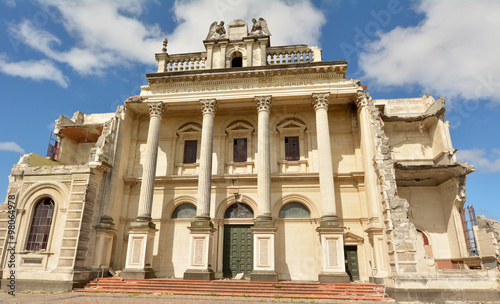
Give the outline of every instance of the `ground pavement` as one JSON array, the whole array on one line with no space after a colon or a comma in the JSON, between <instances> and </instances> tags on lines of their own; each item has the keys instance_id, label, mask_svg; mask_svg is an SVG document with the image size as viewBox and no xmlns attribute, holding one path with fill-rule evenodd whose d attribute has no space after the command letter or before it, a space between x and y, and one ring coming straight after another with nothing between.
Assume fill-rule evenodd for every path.
<instances>
[{"instance_id":1,"label":"ground pavement","mask_svg":"<svg viewBox=\"0 0 500 304\"><path fill-rule=\"evenodd\" d=\"M91 304L151 304L199 304L234 304L245 303L249 304L266 303L324 303L347 304L355 303L394 304L394 301L359 301L337 300L303 299L275 298L258 298L236 297L206 296L185 296L162 294L139 294L77 293L70 292L62 293L42 293L38 292L28 293L24 293L18 292L14 298L6 293L0 292L0 301L2 304L7 303L30 304L46 303Z\"/></svg>"}]
</instances>

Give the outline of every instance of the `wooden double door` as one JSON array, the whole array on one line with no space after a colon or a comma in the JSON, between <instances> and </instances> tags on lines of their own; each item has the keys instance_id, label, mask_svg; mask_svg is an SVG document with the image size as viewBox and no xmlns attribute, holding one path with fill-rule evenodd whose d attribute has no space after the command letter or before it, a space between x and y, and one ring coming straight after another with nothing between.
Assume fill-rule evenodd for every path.
<instances>
[{"instance_id":1,"label":"wooden double door","mask_svg":"<svg viewBox=\"0 0 500 304\"><path fill-rule=\"evenodd\" d=\"M252 225L224 225L223 256L223 276L229 278L233 278L239 273L245 273L245 277L249 277L253 269L253 234L251 229Z\"/></svg>"}]
</instances>

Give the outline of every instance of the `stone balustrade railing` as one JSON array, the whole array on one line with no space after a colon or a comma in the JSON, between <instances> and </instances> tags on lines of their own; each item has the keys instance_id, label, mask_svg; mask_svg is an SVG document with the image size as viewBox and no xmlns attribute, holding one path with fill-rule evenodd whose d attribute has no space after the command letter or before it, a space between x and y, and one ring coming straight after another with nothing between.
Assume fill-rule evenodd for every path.
<instances>
[{"instance_id":1,"label":"stone balustrade railing","mask_svg":"<svg viewBox=\"0 0 500 304\"><path fill-rule=\"evenodd\" d=\"M158 58L157 59L159 63L158 72L173 72L195 70L201 70L205 69L206 61L207 59L206 52L202 52L198 53L194 53L180 54L169 55L165 53L163 54L157 54Z\"/></svg>"},{"instance_id":2,"label":"stone balustrade railing","mask_svg":"<svg viewBox=\"0 0 500 304\"><path fill-rule=\"evenodd\" d=\"M268 65L289 64L302 63L315 62L322 61L321 48L315 46L299 45L294 45L290 46L274 47L267 48L267 61Z\"/></svg>"},{"instance_id":3,"label":"stone balustrade railing","mask_svg":"<svg viewBox=\"0 0 500 304\"><path fill-rule=\"evenodd\" d=\"M267 65L272 65L291 64L317 62L322 61L321 48L313 46L301 45L294 45L290 46L280 46L267 48L266 52L267 56L266 57ZM176 54L170 55L167 53L160 53L155 55L158 62L158 73L171 72L176 72L196 70L203 70L207 68L207 52L201 52L199 53Z\"/></svg>"}]
</instances>

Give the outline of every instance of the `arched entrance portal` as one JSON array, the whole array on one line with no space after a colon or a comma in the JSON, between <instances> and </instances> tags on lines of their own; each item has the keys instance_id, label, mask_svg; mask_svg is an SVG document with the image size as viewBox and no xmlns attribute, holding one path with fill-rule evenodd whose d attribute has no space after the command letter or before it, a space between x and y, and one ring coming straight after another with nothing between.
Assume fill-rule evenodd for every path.
<instances>
[{"instance_id":1,"label":"arched entrance portal","mask_svg":"<svg viewBox=\"0 0 500 304\"><path fill-rule=\"evenodd\" d=\"M247 219L254 218L253 210L245 203L238 202L228 207L224 215L224 219L229 219L230 223L224 225L223 258L223 276L229 278L233 278L239 273L244 273L248 278L253 270L253 234L251 229L252 225L244 224L238 224L237 219Z\"/></svg>"}]
</instances>

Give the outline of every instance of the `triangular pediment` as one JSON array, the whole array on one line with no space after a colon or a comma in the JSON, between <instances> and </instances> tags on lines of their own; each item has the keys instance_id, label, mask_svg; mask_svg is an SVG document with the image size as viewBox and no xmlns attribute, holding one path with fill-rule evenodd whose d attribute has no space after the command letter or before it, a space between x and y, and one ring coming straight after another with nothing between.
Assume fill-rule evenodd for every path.
<instances>
[{"instance_id":1,"label":"triangular pediment","mask_svg":"<svg viewBox=\"0 0 500 304\"><path fill-rule=\"evenodd\" d=\"M201 133L202 128L201 125L200 125L196 123L187 123L178 129L177 134L180 135L190 134Z\"/></svg>"},{"instance_id":2,"label":"triangular pediment","mask_svg":"<svg viewBox=\"0 0 500 304\"><path fill-rule=\"evenodd\" d=\"M292 118L284 120L277 126L278 131L282 132L285 131L297 131L302 132L306 129L306 125L303 122L296 118Z\"/></svg>"},{"instance_id":3,"label":"triangular pediment","mask_svg":"<svg viewBox=\"0 0 500 304\"><path fill-rule=\"evenodd\" d=\"M253 132L254 129L250 123L243 121L237 121L229 126L226 130L227 133L244 133Z\"/></svg>"},{"instance_id":4,"label":"triangular pediment","mask_svg":"<svg viewBox=\"0 0 500 304\"><path fill-rule=\"evenodd\" d=\"M358 235L351 232L346 232L343 237L344 239L344 243L347 244L360 244L364 242L364 238Z\"/></svg>"}]
</instances>

